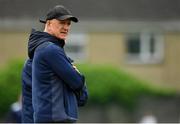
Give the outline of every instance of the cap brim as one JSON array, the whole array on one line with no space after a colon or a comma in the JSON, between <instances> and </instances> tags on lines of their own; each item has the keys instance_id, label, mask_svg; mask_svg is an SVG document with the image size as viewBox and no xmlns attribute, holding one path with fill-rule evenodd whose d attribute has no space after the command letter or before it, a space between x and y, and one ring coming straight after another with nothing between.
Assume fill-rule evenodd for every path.
<instances>
[{"instance_id":1,"label":"cap brim","mask_svg":"<svg viewBox=\"0 0 180 124\"><path fill-rule=\"evenodd\" d=\"M59 20L63 20L70 19L72 21L77 23L79 21L78 18L75 17L71 15L65 15L63 16L55 18ZM42 17L38 20L42 23L46 23L46 19Z\"/></svg>"},{"instance_id":2,"label":"cap brim","mask_svg":"<svg viewBox=\"0 0 180 124\"><path fill-rule=\"evenodd\" d=\"M38 20L42 23L46 23L46 19L42 17Z\"/></svg>"},{"instance_id":3,"label":"cap brim","mask_svg":"<svg viewBox=\"0 0 180 124\"><path fill-rule=\"evenodd\" d=\"M78 18L75 17L71 15L63 15L65 16L61 16L55 19L62 20L70 19L72 21L77 23L79 21Z\"/></svg>"}]
</instances>

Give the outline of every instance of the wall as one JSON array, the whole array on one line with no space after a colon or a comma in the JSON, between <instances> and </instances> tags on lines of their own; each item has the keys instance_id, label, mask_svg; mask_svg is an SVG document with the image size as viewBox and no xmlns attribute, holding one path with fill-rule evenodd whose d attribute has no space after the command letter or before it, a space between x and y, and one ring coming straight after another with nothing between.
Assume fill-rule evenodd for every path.
<instances>
[{"instance_id":1,"label":"wall","mask_svg":"<svg viewBox=\"0 0 180 124\"><path fill-rule=\"evenodd\" d=\"M1 30L0 35L0 45L1 43L0 48L0 65L2 65L6 63L8 61L15 58L25 58L27 54L27 47L28 33L22 32L2 32Z\"/></svg>"},{"instance_id":2,"label":"wall","mask_svg":"<svg viewBox=\"0 0 180 124\"><path fill-rule=\"evenodd\" d=\"M89 40L89 61L93 63L99 63L103 64L108 63L118 65L123 61L123 55L124 48L121 41L122 41L123 35L116 33L90 33Z\"/></svg>"},{"instance_id":3,"label":"wall","mask_svg":"<svg viewBox=\"0 0 180 124\"><path fill-rule=\"evenodd\" d=\"M150 82L158 85L162 85L167 87L171 87L175 88L180 89L180 85L179 80L180 82L180 75L179 77L180 72L180 68L178 68L180 61L180 56L178 55L180 52L180 37L179 33L167 33L164 35L165 43L165 47L164 51L165 51L164 59L161 63L153 64L128 64L125 59L125 53L124 34L122 33L102 33L97 32L95 33L90 33L89 40L89 61L92 63L104 64L107 63L118 66L128 72L142 79L142 80L146 80Z\"/></svg>"},{"instance_id":4,"label":"wall","mask_svg":"<svg viewBox=\"0 0 180 124\"><path fill-rule=\"evenodd\" d=\"M165 59L165 63L163 64L165 64L163 72L164 72L163 81L167 84L172 85L178 88L180 88L180 63L179 65L180 61L180 37L179 33L167 33L165 37L166 45L166 51L165 55L166 55Z\"/></svg>"},{"instance_id":5,"label":"wall","mask_svg":"<svg viewBox=\"0 0 180 124\"><path fill-rule=\"evenodd\" d=\"M163 64L152 65L146 65L142 64L140 65L134 64L136 65L131 64L127 64L126 60L125 59L125 51L124 34L122 33L91 33L90 35L89 50L90 48L89 54L90 52L90 56L89 58L90 62L95 63L102 63L100 64L109 63L118 66L123 69L132 74L144 80L148 80L150 82L159 83L159 84L163 83Z\"/></svg>"}]
</instances>

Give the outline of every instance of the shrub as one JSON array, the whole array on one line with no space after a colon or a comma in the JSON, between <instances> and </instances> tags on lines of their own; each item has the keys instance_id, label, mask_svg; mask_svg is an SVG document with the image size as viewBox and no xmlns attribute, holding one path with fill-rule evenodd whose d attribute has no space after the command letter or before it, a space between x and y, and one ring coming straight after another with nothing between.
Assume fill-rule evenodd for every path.
<instances>
[{"instance_id":1,"label":"shrub","mask_svg":"<svg viewBox=\"0 0 180 124\"><path fill-rule=\"evenodd\" d=\"M4 68L0 70L0 99L1 97L0 104L0 117L5 114L8 110L11 104L17 100L19 95L21 91L21 71L23 63L22 60L14 60L10 62Z\"/></svg>"},{"instance_id":2,"label":"shrub","mask_svg":"<svg viewBox=\"0 0 180 124\"><path fill-rule=\"evenodd\" d=\"M156 86L149 83L145 81L140 80L137 78L127 73L126 72L111 66L103 65L105 66L97 65L93 65L85 64L83 65L79 65L79 69L85 74L88 87L90 96L89 102L94 104L106 104L114 102L118 103L129 109L133 108L137 99L141 96L143 95L164 96L170 96L175 95L175 91L171 89L166 89L159 86Z\"/></svg>"},{"instance_id":3,"label":"shrub","mask_svg":"<svg viewBox=\"0 0 180 124\"><path fill-rule=\"evenodd\" d=\"M163 89L159 87L150 85L150 84L144 81L142 81L128 74L123 71L107 65L103 66L86 64L82 64L78 65L79 70L85 75L88 88L89 92L89 99L88 103L91 104L96 104L105 105L109 103L115 102L119 103L125 107L130 108L132 108L135 103L136 99L140 96L146 94L150 95L163 96L170 96L175 94L175 92L167 89ZM0 70L0 96L1 100L0 105L0 117L6 113L13 102L17 100L18 96L21 92L21 75L22 67L24 62L21 60L15 60L10 62L9 62L6 67Z\"/></svg>"}]
</instances>

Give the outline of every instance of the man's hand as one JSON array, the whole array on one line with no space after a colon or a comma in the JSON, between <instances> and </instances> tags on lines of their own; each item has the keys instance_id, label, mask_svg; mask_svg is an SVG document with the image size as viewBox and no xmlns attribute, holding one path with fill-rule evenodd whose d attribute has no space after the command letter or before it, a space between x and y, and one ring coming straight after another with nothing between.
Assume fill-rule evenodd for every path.
<instances>
[{"instance_id":1,"label":"man's hand","mask_svg":"<svg viewBox=\"0 0 180 124\"><path fill-rule=\"evenodd\" d=\"M74 64L73 67L79 74L80 72Z\"/></svg>"}]
</instances>

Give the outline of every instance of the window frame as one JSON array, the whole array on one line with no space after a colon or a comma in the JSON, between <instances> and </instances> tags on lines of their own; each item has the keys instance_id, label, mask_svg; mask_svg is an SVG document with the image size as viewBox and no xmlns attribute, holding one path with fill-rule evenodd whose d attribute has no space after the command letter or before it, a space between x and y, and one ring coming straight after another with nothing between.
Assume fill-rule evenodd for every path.
<instances>
[{"instance_id":1,"label":"window frame","mask_svg":"<svg viewBox=\"0 0 180 124\"><path fill-rule=\"evenodd\" d=\"M131 64L157 64L162 63L162 62L164 58L164 38L162 34L163 33L151 32L142 32L140 33L128 33L126 36L125 42L126 52L126 63ZM139 35L140 48L139 52L140 50L139 54L134 54L128 53L128 45L127 47L128 39L133 35ZM151 43L150 45L151 40L152 36L154 40L154 53L151 53L151 47L150 49Z\"/></svg>"}]
</instances>

